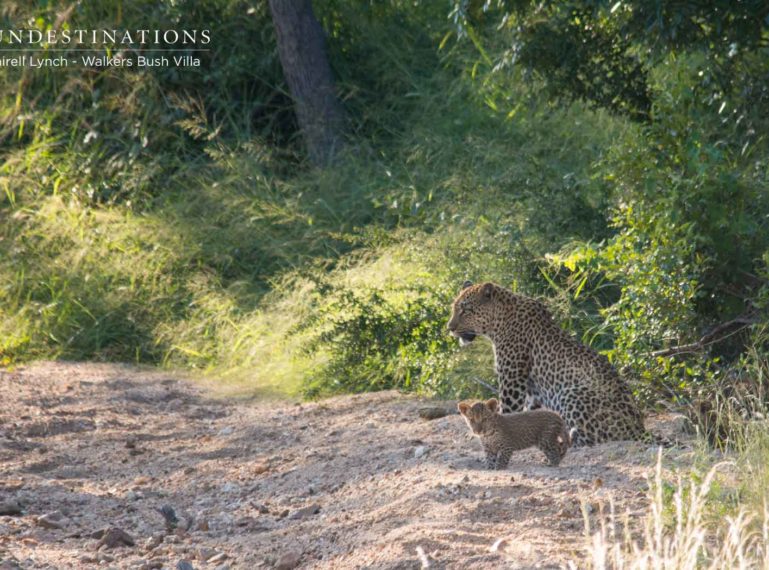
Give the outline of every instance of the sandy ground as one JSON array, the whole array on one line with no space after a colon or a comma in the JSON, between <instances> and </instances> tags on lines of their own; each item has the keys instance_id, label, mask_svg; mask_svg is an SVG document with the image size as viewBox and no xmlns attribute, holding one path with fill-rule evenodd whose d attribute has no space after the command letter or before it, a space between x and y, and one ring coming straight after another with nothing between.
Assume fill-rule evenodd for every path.
<instances>
[{"instance_id":1,"label":"sandy ground","mask_svg":"<svg viewBox=\"0 0 769 570\"><path fill-rule=\"evenodd\" d=\"M214 397L205 385L166 373L116 365L43 363L0 375L0 568L219 568L533 568L586 567L584 522L581 505L596 513L611 497L619 509L641 518L646 504L646 477L655 462L656 450L632 441L571 450L559 468L547 467L537 449L515 453L507 471L483 471L480 446L457 414L430 421L419 419L417 409L436 403L392 392L340 397L315 403L241 401ZM666 464L685 466L692 453L681 447L665 450ZM678 422L670 417L653 420L653 429L671 434ZM159 511L165 507L171 522Z\"/></svg>"}]
</instances>

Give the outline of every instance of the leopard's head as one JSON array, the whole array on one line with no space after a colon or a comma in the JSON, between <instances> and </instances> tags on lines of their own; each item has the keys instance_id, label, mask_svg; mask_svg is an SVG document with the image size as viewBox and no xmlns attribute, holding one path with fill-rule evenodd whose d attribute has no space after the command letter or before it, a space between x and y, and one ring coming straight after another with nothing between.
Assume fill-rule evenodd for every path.
<instances>
[{"instance_id":1,"label":"leopard's head","mask_svg":"<svg viewBox=\"0 0 769 570\"><path fill-rule=\"evenodd\" d=\"M477 335L488 335L492 332L491 328L495 320L495 309L498 286L491 283L486 283L474 285L469 281L465 281L459 294L454 301L452 307L452 314L447 326L451 334L459 339L460 344L464 346L473 341Z\"/></svg>"},{"instance_id":2,"label":"leopard's head","mask_svg":"<svg viewBox=\"0 0 769 570\"><path fill-rule=\"evenodd\" d=\"M497 399L492 398L484 402L468 400L459 402L457 406L460 413L474 434L480 435L488 431L490 422L498 412L499 408L499 403Z\"/></svg>"}]
</instances>

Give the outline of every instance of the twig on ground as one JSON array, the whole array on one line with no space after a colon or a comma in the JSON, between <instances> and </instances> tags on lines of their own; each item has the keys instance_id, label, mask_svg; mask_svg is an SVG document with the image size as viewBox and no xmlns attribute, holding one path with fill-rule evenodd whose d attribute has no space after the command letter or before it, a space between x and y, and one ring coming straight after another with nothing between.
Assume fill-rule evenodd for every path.
<instances>
[{"instance_id":1,"label":"twig on ground","mask_svg":"<svg viewBox=\"0 0 769 570\"><path fill-rule=\"evenodd\" d=\"M416 546L416 552L420 560L422 568L430 568L431 566L430 561L424 550L421 546Z\"/></svg>"}]
</instances>

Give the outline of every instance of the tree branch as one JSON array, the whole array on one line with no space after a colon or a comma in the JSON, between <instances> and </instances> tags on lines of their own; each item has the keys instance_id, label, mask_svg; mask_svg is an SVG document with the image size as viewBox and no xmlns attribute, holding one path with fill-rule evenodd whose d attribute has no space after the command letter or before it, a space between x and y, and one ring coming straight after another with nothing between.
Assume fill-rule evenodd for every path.
<instances>
[{"instance_id":1,"label":"tree branch","mask_svg":"<svg viewBox=\"0 0 769 570\"><path fill-rule=\"evenodd\" d=\"M692 343L669 348L652 352L648 355L655 357L668 357L686 353L692 353L701 351L707 346L721 341L730 336L739 330L756 323L760 322L758 317L753 311L739 316L729 321L717 325L706 334L702 336L699 340Z\"/></svg>"},{"instance_id":2,"label":"tree branch","mask_svg":"<svg viewBox=\"0 0 769 570\"><path fill-rule=\"evenodd\" d=\"M475 377L471 377L470 380L475 383L485 388L491 392L493 394L497 394L499 389L495 387L479 378Z\"/></svg>"}]
</instances>

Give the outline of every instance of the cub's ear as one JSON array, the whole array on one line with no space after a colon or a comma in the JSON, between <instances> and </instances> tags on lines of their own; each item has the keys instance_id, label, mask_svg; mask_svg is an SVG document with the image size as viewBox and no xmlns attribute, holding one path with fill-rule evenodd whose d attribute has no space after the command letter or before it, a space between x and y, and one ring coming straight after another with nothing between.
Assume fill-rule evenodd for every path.
<instances>
[{"instance_id":1,"label":"cub's ear","mask_svg":"<svg viewBox=\"0 0 769 570\"><path fill-rule=\"evenodd\" d=\"M466 415L470 408L470 405L466 402L459 402L457 406L458 410L462 415Z\"/></svg>"},{"instance_id":2,"label":"cub's ear","mask_svg":"<svg viewBox=\"0 0 769 570\"><path fill-rule=\"evenodd\" d=\"M493 412L497 412L499 407L499 403L497 399L493 398L491 398L485 402L485 406L491 411Z\"/></svg>"},{"instance_id":3,"label":"cub's ear","mask_svg":"<svg viewBox=\"0 0 769 570\"><path fill-rule=\"evenodd\" d=\"M482 292L483 296L487 298L491 298L494 289L494 285L491 283L486 283L483 285Z\"/></svg>"},{"instance_id":4,"label":"cub's ear","mask_svg":"<svg viewBox=\"0 0 769 570\"><path fill-rule=\"evenodd\" d=\"M469 280L465 280L462 285L461 290L463 290L473 285L473 282Z\"/></svg>"}]
</instances>

